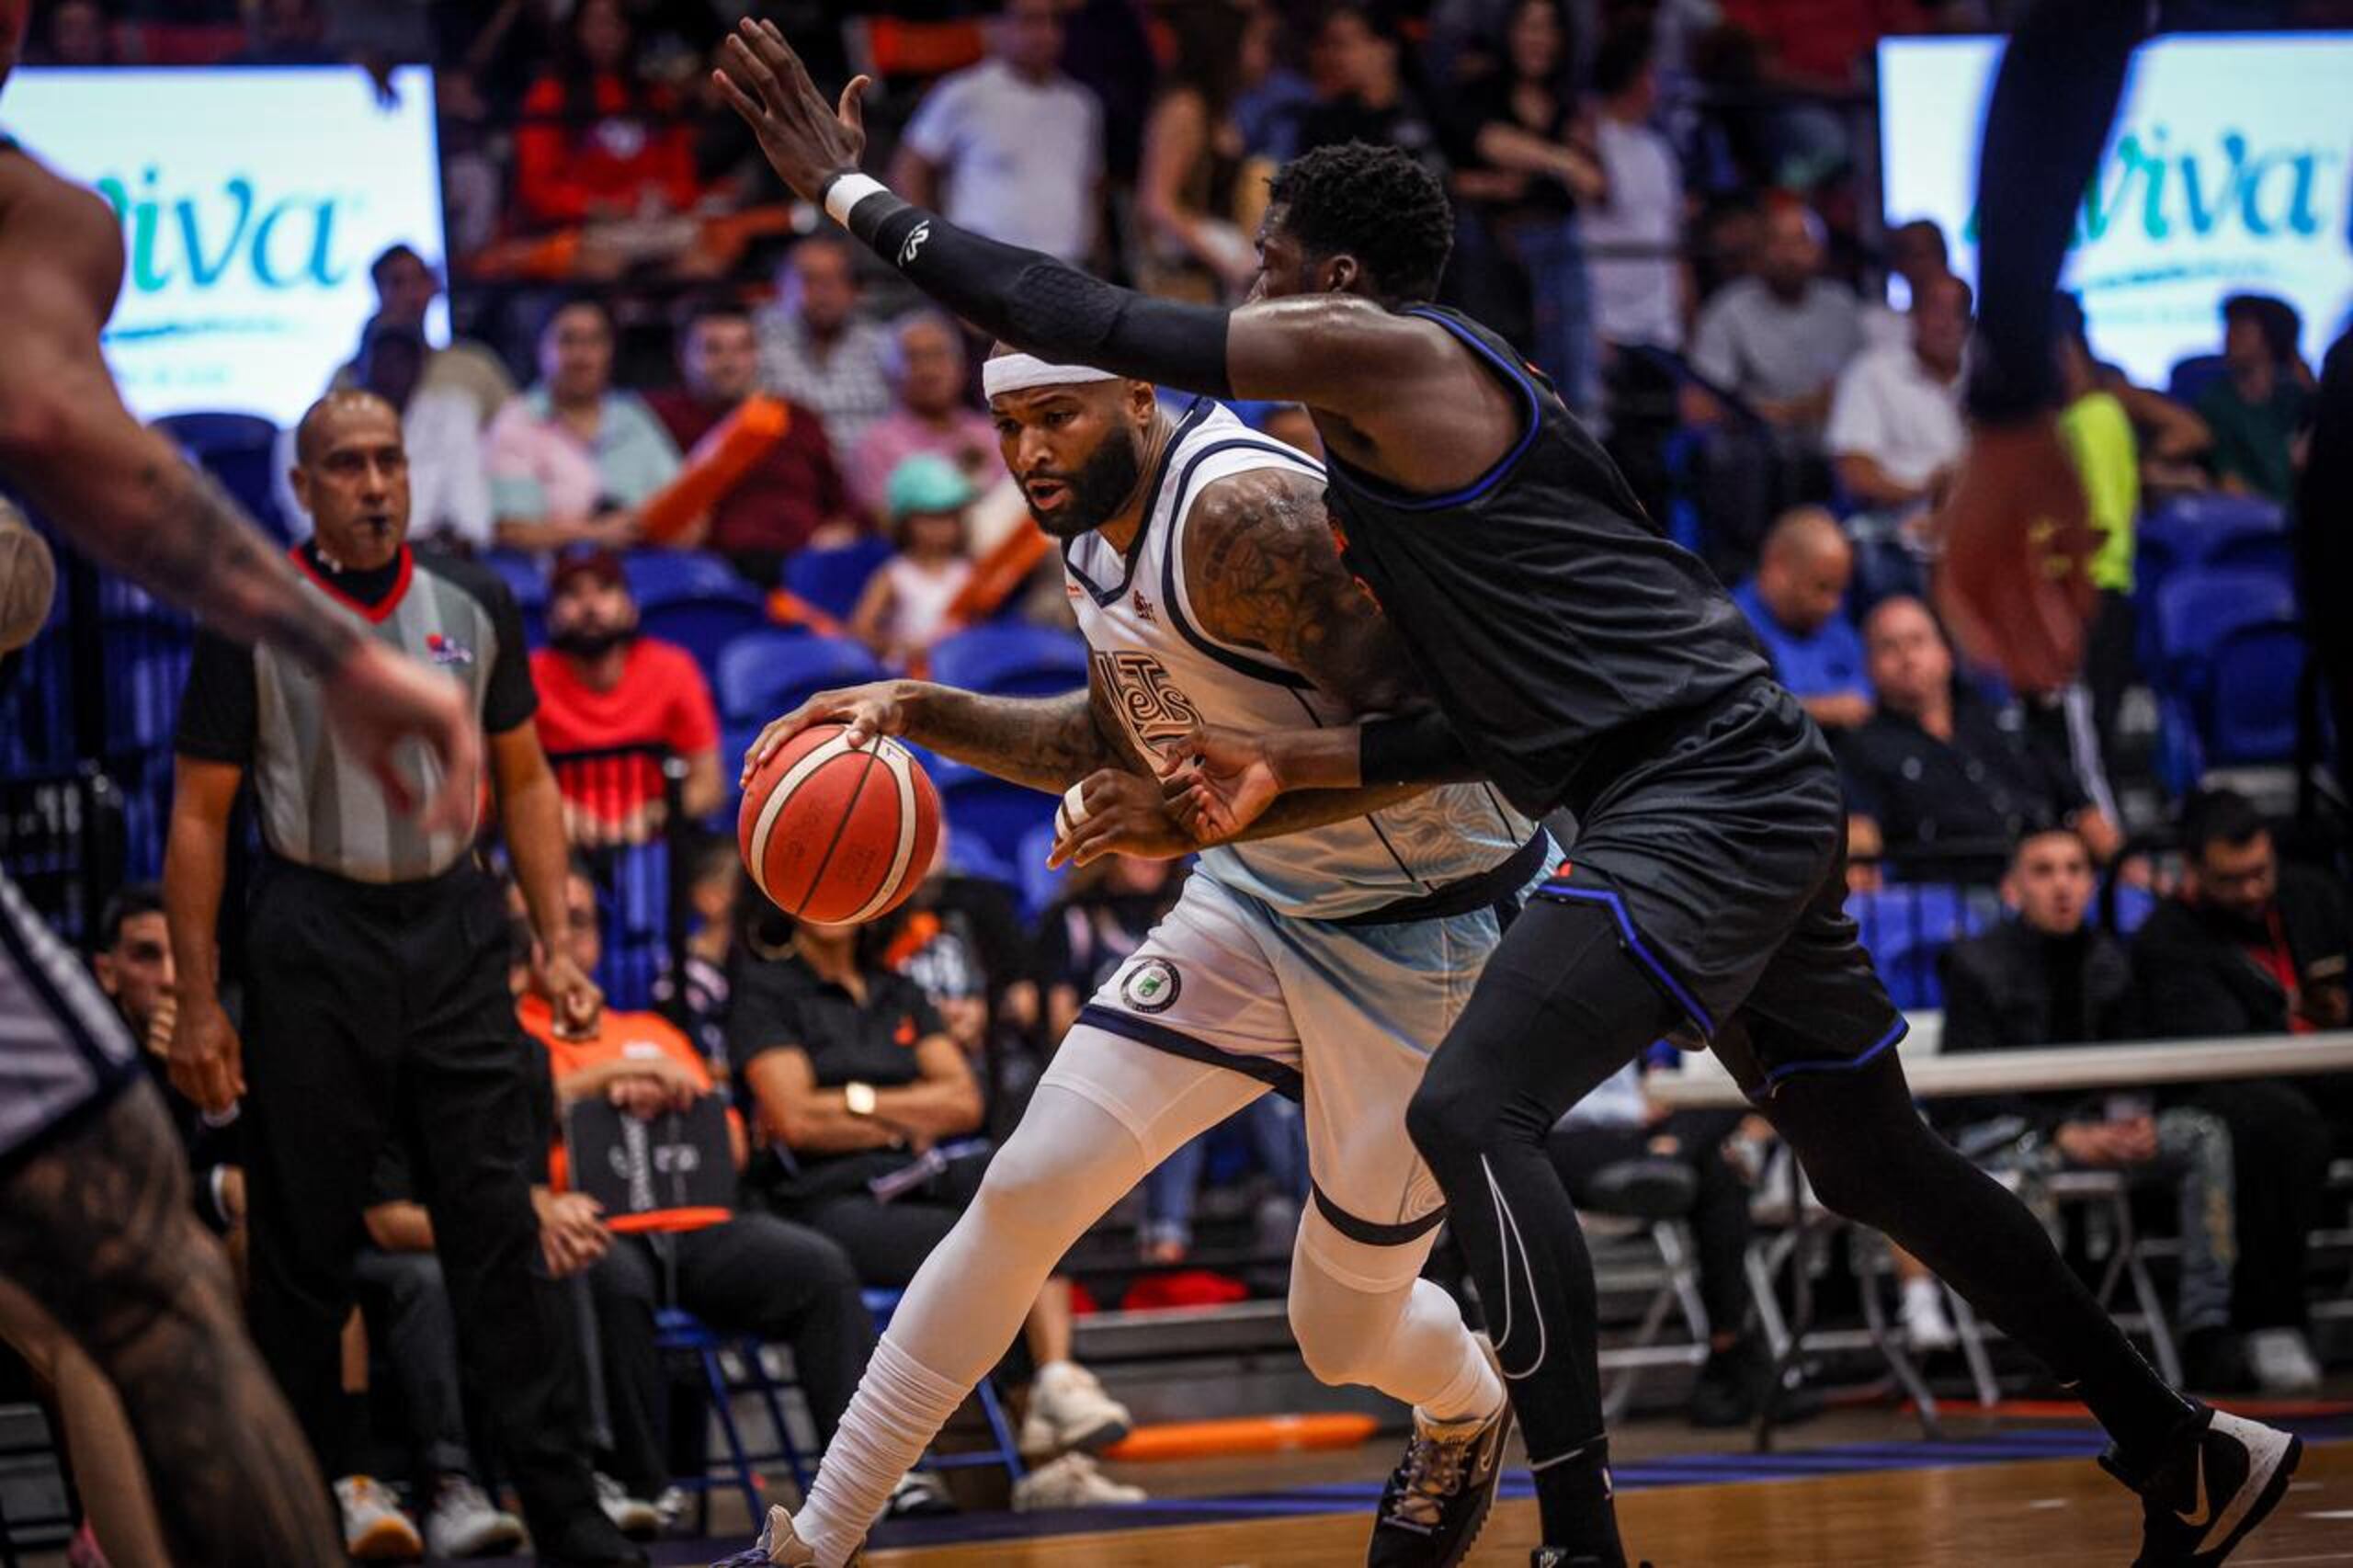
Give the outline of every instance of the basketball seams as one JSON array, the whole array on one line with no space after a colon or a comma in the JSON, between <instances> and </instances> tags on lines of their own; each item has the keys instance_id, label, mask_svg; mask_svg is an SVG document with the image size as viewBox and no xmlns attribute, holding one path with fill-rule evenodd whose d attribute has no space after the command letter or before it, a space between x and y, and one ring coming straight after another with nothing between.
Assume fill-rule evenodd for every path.
<instances>
[{"instance_id":1,"label":"basketball seams","mask_svg":"<svg viewBox=\"0 0 2353 1568\"><path fill-rule=\"evenodd\" d=\"M850 919L860 923L877 916L897 901L913 853L918 828L915 795L911 774L911 758L889 741L878 740L876 749L890 748L881 755L898 793L898 843L888 872L870 899Z\"/></svg>"},{"instance_id":2,"label":"basketball seams","mask_svg":"<svg viewBox=\"0 0 2353 1568\"><path fill-rule=\"evenodd\" d=\"M866 765L837 814L832 833L799 900L791 907L805 908L821 884L844 835L857 814L857 808L879 758L870 745L862 752L862 758Z\"/></svg>"},{"instance_id":3,"label":"basketball seams","mask_svg":"<svg viewBox=\"0 0 2353 1568\"><path fill-rule=\"evenodd\" d=\"M836 736L813 747L768 789L751 837L748 867L763 894L779 903L767 885L768 845L773 826L795 793L826 763L848 751L846 736Z\"/></svg>"}]
</instances>

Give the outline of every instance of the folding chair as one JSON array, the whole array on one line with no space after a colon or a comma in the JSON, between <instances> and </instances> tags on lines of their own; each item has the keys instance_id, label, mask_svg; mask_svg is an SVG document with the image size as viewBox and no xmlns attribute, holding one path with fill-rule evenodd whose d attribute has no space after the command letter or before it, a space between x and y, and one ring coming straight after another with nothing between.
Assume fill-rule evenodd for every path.
<instances>
[{"instance_id":1,"label":"folding chair","mask_svg":"<svg viewBox=\"0 0 2353 1568\"><path fill-rule=\"evenodd\" d=\"M766 1513L757 1465L781 1460L805 1497L813 1473L792 1438L779 1388L763 1365L763 1342L750 1336L722 1336L684 1309L664 1308L656 1312L656 1345L661 1351L693 1355L699 1359L710 1411L717 1419L725 1449L724 1464L717 1475L707 1463L699 1474L674 1478L674 1484L697 1494L699 1506L706 1509L712 1487L733 1485L741 1492L756 1525ZM733 1407L735 1396L749 1393L760 1398L775 1436L775 1448L756 1452L747 1445ZM730 1355L742 1369L740 1377L731 1379L727 1372Z\"/></svg>"}]
</instances>

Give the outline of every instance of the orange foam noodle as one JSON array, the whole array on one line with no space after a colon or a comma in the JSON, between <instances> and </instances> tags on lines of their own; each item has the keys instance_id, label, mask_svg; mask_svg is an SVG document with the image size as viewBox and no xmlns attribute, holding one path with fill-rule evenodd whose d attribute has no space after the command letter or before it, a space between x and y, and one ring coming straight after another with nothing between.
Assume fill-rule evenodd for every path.
<instances>
[{"instance_id":1,"label":"orange foam noodle","mask_svg":"<svg viewBox=\"0 0 2353 1568\"><path fill-rule=\"evenodd\" d=\"M639 515L644 539L658 543L678 535L722 499L790 428L790 412L781 401L763 395L749 397L698 443L676 478L645 503Z\"/></svg>"},{"instance_id":2,"label":"orange foam noodle","mask_svg":"<svg viewBox=\"0 0 2353 1568\"><path fill-rule=\"evenodd\" d=\"M1378 1420L1370 1415L1346 1413L1316 1413L1144 1426L1105 1452L1105 1457L1122 1461L1159 1460L1349 1448L1360 1445L1377 1433Z\"/></svg>"},{"instance_id":3,"label":"orange foam noodle","mask_svg":"<svg viewBox=\"0 0 2353 1568\"><path fill-rule=\"evenodd\" d=\"M1025 518L1021 526L1006 535L990 552L976 562L973 572L949 605L947 617L953 625L968 626L988 618L1017 589L1052 546L1033 520Z\"/></svg>"}]
</instances>

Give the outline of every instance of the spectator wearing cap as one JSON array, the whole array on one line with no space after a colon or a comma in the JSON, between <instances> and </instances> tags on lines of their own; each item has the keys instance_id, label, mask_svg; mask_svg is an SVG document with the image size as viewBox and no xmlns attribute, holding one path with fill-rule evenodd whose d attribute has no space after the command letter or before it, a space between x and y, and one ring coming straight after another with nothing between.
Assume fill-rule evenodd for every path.
<instances>
[{"instance_id":1,"label":"spectator wearing cap","mask_svg":"<svg viewBox=\"0 0 2353 1568\"><path fill-rule=\"evenodd\" d=\"M452 384L429 385L426 373L434 357L419 324L381 314L364 331L358 355L348 368L350 386L379 396L399 412L409 461L413 537L418 547L453 549L472 554L493 543L493 509L476 403L470 393ZM301 515L292 484L296 435L290 427L280 433L278 467L280 508L289 517Z\"/></svg>"},{"instance_id":2,"label":"spectator wearing cap","mask_svg":"<svg viewBox=\"0 0 2353 1568\"><path fill-rule=\"evenodd\" d=\"M675 477L679 468L678 449L667 431L634 393L613 387L614 324L602 302L577 297L555 307L538 339L540 382L508 403L491 424L486 439L497 543L510 549L544 552L580 543L623 547L637 536L637 508Z\"/></svg>"},{"instance_id":3,"label":"spectator wearing cap","mask_svg":"<svg viewBox=\"0 0 2353 1568\"><path fill-rule=\"evenodd\" d=\"M845 543L859 530L831 441L818 415L807 406L788 403L787 428L715 504L708 519L675 541L683 546L701 545L726 556L747 578L773 586L790 555L805 548ZM690 308L682 324L677 344L681 384L650 394L647 403L680 449L692 451L758 391L758 347L752 318L740 304L708 300Z\"/></svg>"},{"instance_id":4,"label":"spectator wearing cap","mask_svg":"<svg viewBox=\"0 0 2353 1568\"><path fill-rule=\"evenodd\" d=\"M572 842L642 841L662 824L665 786L658 765L649 757L616 763L565 765L565 755L641 746L659 748L686 761L681 803L688 818L702 818L719 806L722 790L715 707L703 673L685 648L641 634L639 611L618 555L601 549L563 557L552 570L547 616L548 645L531 653L531 675L540 700L537 719L541 744L556 757Z\"/></svg>"},{"instance_id":5,"label":"spectator wearing cap","mask_svg":"<svg viewBox=\"0 0 2353 1568\"><path fill-rule=\"evenodd\" d=\"M885 662L901 666L920 666L932 644L950 630L949 608L972 578L965 511L974 497L972 486L957 466L945 458L922 453L904 460L891 475L886 500L897 550L870 577L851 619L850 631Z\"/></svg>"},{"instance_id":6,"label":"spectator wearing cap","mask_svg":"<svg viewBox=\"0 0 2353 1568\"><path fill-rule=\"evenodd\" d=\"M1850 851L1858 860L1931 856L1919 871L1935 879L1995 882L2004 874L2010 845L2029 829L2071 825L2100 861L2114 858L2121 835L2090 800L2064 755L2004 726L1986 705L1956 690L1950 645L1923 603L1901 595L1880 603L1864 624L1864 640L1876 710L1841 741L1850 824Z\"/></svg>"},{"instance_id":7,"label":"spectator wearing cap","mask_svg":"<svg viewBox=\"0 0 2353 1568\"><path fill-rule=\"evenodd\" d=\"M886 487L903 461L922 452L940 457L955 464L976 487L986 486L998 460L995 430L990 417L965 401L968 359L962 333L951 319L936 312L916 312L893 324L887 369L896 403L891 413L869 427L857 449L848 473L853 493L863 509L879 518L890 517Z\"/></svg>"},{"instance_id":8,"label":"spectator wearing cap","mask_svg":"<svg viewBox=\"0 0 2353 1568\"><path fill-rule=\"evenodd\" d=\"M2310 419L2313 396L2309 370L2298 354L2301 317L2286 301L2264 295L2238 294L2224 300L2224 370L2198 395L2193 407L2211 431L2213 444L2209 459L2218 487L2231 493L2256 494L2285 502L2295 485L2297 439Z\"/></svg>"},{"instance_id":9,"label":"spectator wearing cap","mask_svg":"<svg viewBox=\"0 0 2353 1568\"><path fill-rule=\"evenodd\" d=\"M891 335L883 325L858 316L859 289L851 245L841 233L821 232L794 245L779 274L779 301L756 318L760 383L774 393L816 412L835 453L855 451L866 430L891 409L892 399L885 369Z\"/></svg>"},{"instance_id":10,"label":"spectator wearing cap","mask_svg":"<svg viewBox=\"0 0 2353 1568\"><path fill-rule=\"evenodd\" d=\"M1105 154L1104 110L1095 95L1060 69L1066 36L1059 0L1000 0L988 29L989 59L941 79L926 97L907 126L892 170L892 186L911 202L943 211L950 222L1003 243L1043 252L1067 263L1083 266L1096 249Z\"/></svg>"},{"instance_id":11,"label":"spectator wearing cap","mask_svg":"<svg viewBox=\"0 0 2353 1568\"><path fill-rule=\"evenodd\" d=\"M1853 548L1831 514L1820 507L1800 507L1783 515L1767 536L1756 574L1732 592L1773 665L1776 677L1799 699L1817 723L1833 732L1853 728L1870 718L1872 709L1861 639L1844 612L1845 597L1853 574Z\"/></svg>"}]
</instances>

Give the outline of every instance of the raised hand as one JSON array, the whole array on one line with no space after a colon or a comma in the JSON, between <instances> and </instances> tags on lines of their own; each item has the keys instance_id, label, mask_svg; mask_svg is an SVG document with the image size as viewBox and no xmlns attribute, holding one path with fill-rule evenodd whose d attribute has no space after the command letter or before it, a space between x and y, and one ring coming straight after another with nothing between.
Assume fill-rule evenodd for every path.
<instances>
[{"instance_id":1,"label":"raised hand","mask_svg":"<svg viewBox=\"0 0 2353 1568\"><path fill-rule=\"evenodd\" d=\"M2072 461L2052 419L2046 416L2026 425L1975 431L1957 478L1936 521L1943 548L1935 585L1936 604L1960 646L1973 661L1997 668L2020 690L2043 691L2062 687L2075 676L2097 594L2088 574L2089 559L2098 543Z\"/></svg>"},{"instance_id":2,"label":"raised hand","mask_svg":"<svg viewBox=\"0 0 2353 1568\"><path fill-rule=\"evenodd\" d=\"M738 783L748 786L753 774L792 737L820 722L839 722L846 726L850 747L862 748L877 736L901 734L905 728L905 713L898 682L883 682L817 694L789 713L767 723L746 751Z\"/></svg>"},{"instance_id":3,"label":"raised hand","mask_svg":"<svg viewBox=\"0 0 2353 1568\"><path fill-rule=\"evenodd\" d=\"M754 132L770 165L788 186L806 200L818 200L831 177L858 169L865 144L861 98L871 80L857 75L845 86L836 104L829 106L815 88L801 62L773 23L745 18L721 51L721 66L711 74L716 87Z\"/></svg>"}]
</instances>

